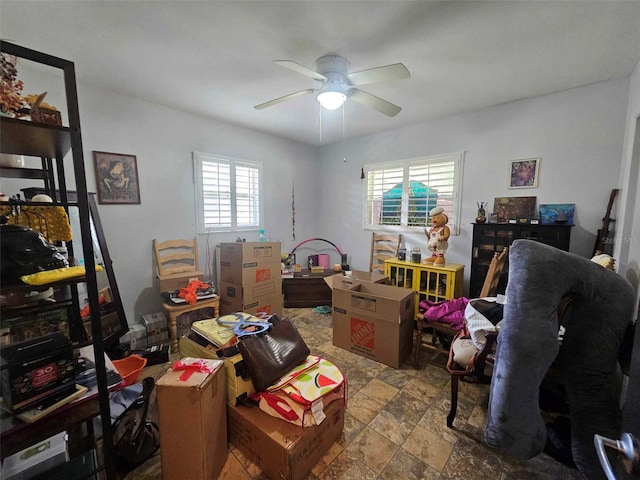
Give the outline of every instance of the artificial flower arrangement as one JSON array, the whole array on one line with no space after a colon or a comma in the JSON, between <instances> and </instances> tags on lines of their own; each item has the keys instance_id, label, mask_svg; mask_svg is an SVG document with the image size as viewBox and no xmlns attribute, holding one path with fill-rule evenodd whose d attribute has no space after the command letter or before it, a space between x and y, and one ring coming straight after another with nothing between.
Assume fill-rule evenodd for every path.
<instances>
[{"instance_id":1,"label":"artificial flower arrangement","mask_svg":"<svg viewBox=\"0 0 640 480\"><path fill-rule=\"evenodd\" d=\"M61 117L56 107L43 101L47 92L40 94L31 94L23 96L22 93L24 86L23 81L17 78L17 69L18 57L4 53L0 53L0 112L6 116L32 120L46 123L61 124Z\"/></svg>"},{"instance_id":2,"label":"artificial flower arrangement","mask_svg":"<svg viewBox=\"0 0 640 480\"><path fill-rule=\"evenodd\" d=\"M16 66L18 57L4 53L0 53L0 111L9 116L17 116L18 112L23 106L23 100L21 94L24 86L22 80L17 80L17 71Z\"/></svg>"}]
</instances>

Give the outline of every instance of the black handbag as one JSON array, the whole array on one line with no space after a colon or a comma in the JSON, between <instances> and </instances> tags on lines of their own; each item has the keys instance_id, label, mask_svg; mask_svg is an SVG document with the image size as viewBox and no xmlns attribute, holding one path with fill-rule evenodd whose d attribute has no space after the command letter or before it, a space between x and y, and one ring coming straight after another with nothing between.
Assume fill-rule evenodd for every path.
<instances>
[{"instance_id":1,"label":"black handbag","mask_svg":"<svg viewBox=\"0 0 640 480\"><path fill-rule=\"evenodd\" d=\"M144 463L147 459L151 458L159 447L159 430L157 424L147 419L151 394L155 385L154 378L148 377L142 381L143 389L137 398L116 420L113 427L113 441L115 457L118 468L129 471Z\"/></svg>"},{"instance_id":2,"label":"black handbag","mask_svg":"<svg viewBox=\"0 0 640 480\"><path fill-rule=\"evenodd\" d=\"M252 335L245 335L241 336L237 345L243 358L243 362L256 391L260 392L264 391L281 377L306 359L310 352L308 347L289 318L281 319L273 314L268 320L272 325L267 331Z\"/></svg>"}]
</instances>

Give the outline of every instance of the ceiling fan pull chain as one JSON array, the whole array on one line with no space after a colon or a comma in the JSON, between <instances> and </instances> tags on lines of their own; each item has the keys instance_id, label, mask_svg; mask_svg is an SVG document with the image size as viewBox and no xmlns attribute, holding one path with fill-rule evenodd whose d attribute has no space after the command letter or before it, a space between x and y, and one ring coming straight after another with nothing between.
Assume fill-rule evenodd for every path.
<instances>
[{"instance_id":1,"label":"ceiling fan pull chain","mask_svg":"<svg viewBox=\"0 0 640 480\"><path fill-rule=\"evenodd\" d=\"M342 124L343 144L343 162L346 163L346 147L345 126L345 109L344 104L343 102L342 109Z\"/></svg>"}]
</instances>

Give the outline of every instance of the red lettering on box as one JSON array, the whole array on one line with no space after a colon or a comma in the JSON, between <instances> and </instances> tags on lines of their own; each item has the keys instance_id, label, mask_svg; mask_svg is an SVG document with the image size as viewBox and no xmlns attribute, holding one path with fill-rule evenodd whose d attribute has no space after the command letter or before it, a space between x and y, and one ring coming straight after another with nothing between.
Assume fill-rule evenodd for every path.
<instances>
[{"instance_id":1,"label":"red lettering on box","mask_svg":"<svg viewBox=\"0 0 640 480\"><path fill-rule=\"evenodd\" d=\"M271 315L272 313L272 306L270 305L266 305L257 309L257 313L261 313Z\"/></svg>"},{"instance_id":2,"label":"red lettering on box","mask_svg":"<svg viewBox=\"0 0 640 480\"><path fill-rule=\"evenodd\" d=\"M351 326L350 337L353 344L359 345L373 350L375 345L375 324L358 319L351 317Z\"/></svg>"},{"instance_id":3,"label":"red lettering on box","mask_svg":"<svg viewBox=\"0 0 640 480\"><path fill-rule=\"evenodd\" d=\"M256 283L258 282L267 281L271 279L270 272L271 271L268 267L267 269L257 269L256 272Z\"/></svg>"}]
</instances>

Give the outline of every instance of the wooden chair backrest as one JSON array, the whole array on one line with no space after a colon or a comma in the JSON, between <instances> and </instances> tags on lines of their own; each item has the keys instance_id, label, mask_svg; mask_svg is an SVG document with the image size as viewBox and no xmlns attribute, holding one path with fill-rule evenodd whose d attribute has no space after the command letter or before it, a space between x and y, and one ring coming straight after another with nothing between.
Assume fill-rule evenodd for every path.
<instances>
[{"instance_id":1,"label":"wooden chair backrest","mask_svg":"<svg viewBox=\"0 0 640 480\"><path fill-rule=\"evenodd\" d=\"M492 259L482 288L479 297L489 297L496 296L498 283L499 283L500 277L505 265L506 260L508 256L508 248L504 247L500 253L496 252Z\"/></svg>"},{"instance_id":2,"label":"wooden chair backrest","mask_svg":"<svg viewBox=\"0 0 640 480\"><path fill-rule=\"evenodd\" d=\"M401 240L401 235L396 236L391 234L377 234L373 231L371 239L370 272L380 273L384 274L384 260L391 258L397 257L399 247Z\"/></svg>"},{"instance_id":3,"label":"wooden chair backrest","mask_svg":"<svg viewBox=\"0 0 640 480\"><path fill-rule=\"evenodd\" d=\"M159 275L169 275L194 271L198 271L198 253L197 238L194 237L193 240L177 239L159 242L155 238L153 241Z\"/></svg>"}]
</instances>

